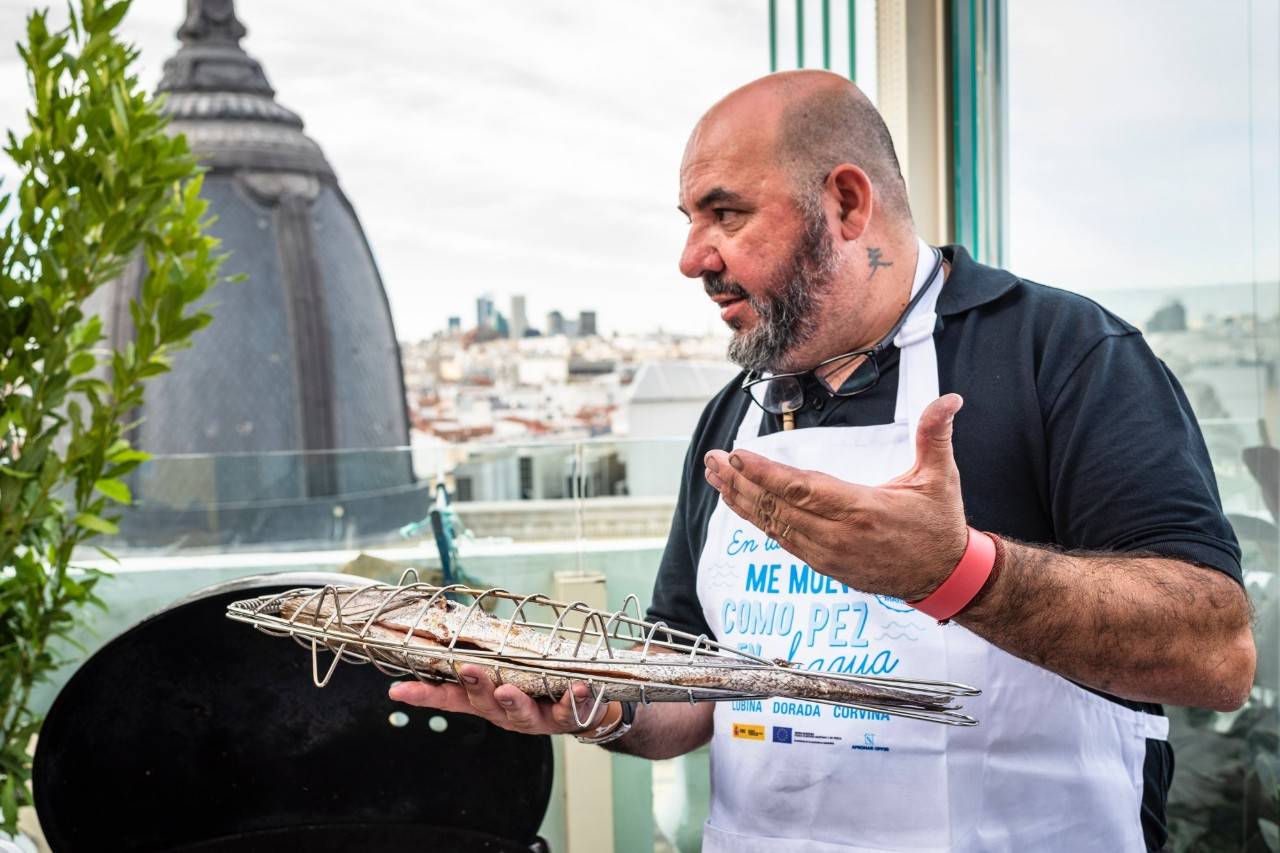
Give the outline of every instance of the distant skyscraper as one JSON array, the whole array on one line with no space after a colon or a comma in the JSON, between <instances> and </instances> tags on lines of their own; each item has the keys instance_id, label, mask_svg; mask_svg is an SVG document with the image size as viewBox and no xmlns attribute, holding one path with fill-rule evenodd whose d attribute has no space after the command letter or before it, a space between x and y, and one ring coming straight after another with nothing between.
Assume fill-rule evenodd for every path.
<instances>
[{"instance_id":1,"label":"distant skyscraper","mask_svg":"<svg viewBox=\"0 0 1280 853\"><path fill-rule=\"evenodd\" d=\"M484 294L476 300L477 318L476 324L477 328L484 329L494 328L495 313L496 314L494 301L490 294Z\"/></svg>"},{"instance_id":2,"label":"distant skyscraper","mask_svg":"<svg viewBox=\"0 0 1280 853\"><path fill-rule=\"evenodd\" d=\"M577 335L580 337L597 336L596 321L596 311L580 311L577 327Z\"/></svg>"},{"instance_id":3,"label":"distant skyscraper","mask_svg":"<svg viewBox=\"0 0 1280 853\"><path fill-rule=\"evenodd\" d=\"M461 333L461 318L458 316L450 316L448 319L448 332L450 336Z\"/></svg>"},{"instance_id":4,"label":"distant skyscraper","mask_svg":"<svg viewBox=\"0 0 1280 853\"><path fill-rule=\"evenodd\" d=\"M494 317L493 327L500 337L510 337L510 326L508 320L501 312L497 312Z\"/></svg>"},{"instance_id":5,"label":"distant skyscraper","mask_svg":"<svg viewBox=\"0 0 1280 853\"><path fill-rule=\"evenodd\" d=\"M565 335L565 321L563 315L558 311L552 311L547 315L546 332L547 336Z\"/></svg>"},{"instance_id":6,"label":"distant skyscraper","mask_svg":"<svg viewBox=\"0 0 1280 853\"><path fill-rule=\"evenodd\" d=\"M524 295L514 295L511 299L510 337L517 339L524 337L528 326L525 299Z\"/></svg>"}]
</instances>

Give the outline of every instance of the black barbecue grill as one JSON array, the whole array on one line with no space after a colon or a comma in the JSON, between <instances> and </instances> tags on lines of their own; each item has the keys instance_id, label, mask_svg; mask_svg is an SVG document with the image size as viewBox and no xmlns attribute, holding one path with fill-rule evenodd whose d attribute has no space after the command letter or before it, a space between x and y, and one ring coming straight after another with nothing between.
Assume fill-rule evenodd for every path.
<instances>
[{"instance_id":1,"label":"black barbecue grill","mask_svg":"<svg viewBox=\"0 0 1280 853\"><path fill-rule=\"evenodd\" d=\"M145 619L87 659L58 695L44 722L34 763L34 798L42 828L54 853L355 853L359 851L528 853L548 849L536 834L549 799L554 765L550 739L507 732L475 717L404 706L387 699L388 678L371 666L343 666L323 691L312 684L311 655L293 643L267 637L225 618L229 602L303 586L362 583L361 579L331 574L290 574L248 578L205 589Z\"/></svg>"}]
</instances>

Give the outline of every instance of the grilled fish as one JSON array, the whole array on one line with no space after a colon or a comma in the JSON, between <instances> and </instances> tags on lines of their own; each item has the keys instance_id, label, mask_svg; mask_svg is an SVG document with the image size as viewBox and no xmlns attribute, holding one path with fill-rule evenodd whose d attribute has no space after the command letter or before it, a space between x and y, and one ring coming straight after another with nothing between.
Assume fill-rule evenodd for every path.
<instances>
[{"instance_id":1,"label":"grilled fish","mask_svg":"<svg viewBox=\"0 0 1280 853\"><path fill-rule=\"evenodd\" d=\"M714 699L721 690L726 698L781 697L893 710L948 711L954 708L949 695L802 670L782 661L771 663L744 656L669 651L655 643L649 650L607 648L594 636L581 637L575 628L555 633L497 617L427 590L375 586L355 589L303 590L269 599L270 612L291 624L322 629L328 646L436 679L457 681L456 664L478 664L494 684L510 683L531 696L559 699L575 680L607 684L608 699L638 701L689 701L691 688L701 699Z\"/></svg>"}]
</instances>

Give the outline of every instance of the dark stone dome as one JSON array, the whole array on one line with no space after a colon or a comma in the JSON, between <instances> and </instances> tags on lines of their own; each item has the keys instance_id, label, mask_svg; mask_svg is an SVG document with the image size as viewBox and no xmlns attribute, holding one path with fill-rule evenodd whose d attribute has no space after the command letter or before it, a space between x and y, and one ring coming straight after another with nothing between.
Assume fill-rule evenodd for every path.
<instances>
[{"instance_id":1,"label":"dark stone dome","mask_svg":"<svg viewBox=\"0 0 1280 853\"><path fill-rule=\"evenodd\" d=\"M182 133L207 170L202 192L216 221L210 229L228 256L222 273L244 278L212 287L200 307L215 317L173 361L173 371L151 381L133 440L142 449L164 457L140 469L134 486L138 505L126 517L123 532L129 544L168 543L180 534L188 544L226 545L253 542L369 538L425 516L426 492L414 479L409 453L408 417L400 356L385 291L359 221L319 146L304 133L300 116L278 104L260 64L239 47L245 32L230 0L188 0L186 19L177 33L184 45L166 64L160 86L172 132ZM128 306L140 287L143 269L140 259L95 299L113 346L122 346L133 336Z\"/></svg>"}]
</instances>

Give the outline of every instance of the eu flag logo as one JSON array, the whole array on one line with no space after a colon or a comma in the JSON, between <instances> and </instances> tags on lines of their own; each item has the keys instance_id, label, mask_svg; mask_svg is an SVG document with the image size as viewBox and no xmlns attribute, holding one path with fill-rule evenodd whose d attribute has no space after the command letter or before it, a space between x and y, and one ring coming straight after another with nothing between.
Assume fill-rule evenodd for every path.
<instances>
[{"instance_id":1,"label":"eu flag logo","mask_svg":"<svg viewBox=\"0 0 1280 853\"><path fill-rule=\"evenodd\" d=\"M788 744L792 743L792 728L788 727L772 726L772 740L776 743L784 743Z\"/></svg>"}]
</instances>

